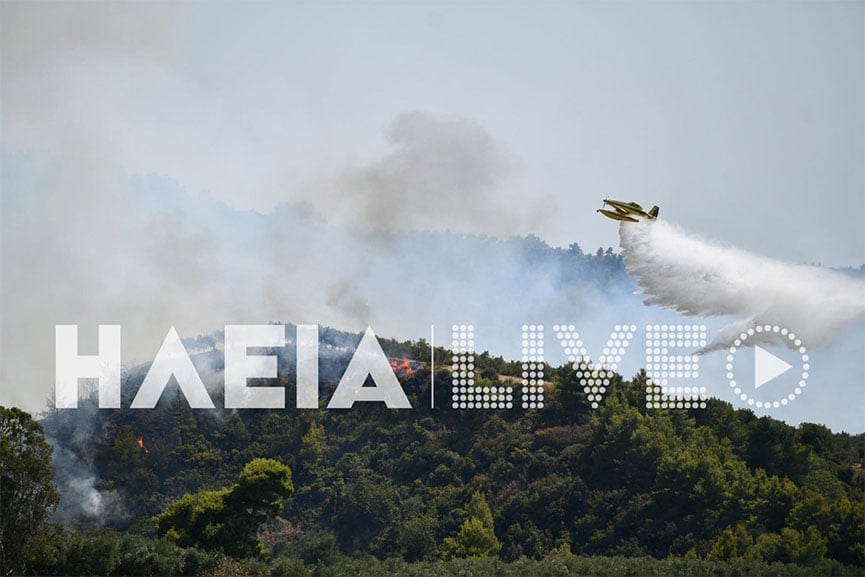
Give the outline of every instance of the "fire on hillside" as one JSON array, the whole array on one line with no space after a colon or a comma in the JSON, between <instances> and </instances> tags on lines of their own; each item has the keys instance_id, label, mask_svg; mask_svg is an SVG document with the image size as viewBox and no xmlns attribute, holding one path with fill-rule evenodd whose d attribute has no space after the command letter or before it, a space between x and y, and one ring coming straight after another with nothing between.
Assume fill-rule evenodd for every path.
<instances>
[{"instance_id":1,"label":"fire on hillside","mask_svg":"<svg viewBox=\"0 0 865 577\"><path fill-rule=\"evenodd\" d=\"M410 376L420 369L425 368L423 363L405 358L390 358L390 365L396 376L399 378Z\"/></svg>"}]
</instances>

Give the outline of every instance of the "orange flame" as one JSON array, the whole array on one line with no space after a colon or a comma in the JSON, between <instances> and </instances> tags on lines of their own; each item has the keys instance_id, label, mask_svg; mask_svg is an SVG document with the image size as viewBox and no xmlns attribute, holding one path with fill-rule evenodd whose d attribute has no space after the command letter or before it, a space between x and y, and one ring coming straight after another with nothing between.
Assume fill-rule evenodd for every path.
<instances>
[{"instance_id":1,"label":"orange flame","mask_svg":"<svg viewBox=\"0 0 865 577\"><path fill-rule=\"evenodd\" d=\"M405 376L409 376L413 374L414 370L412 368L408 359L404 358L400 360L398 359L391 359L390 364L393 371L397 374L401 374Z\"/></svg>"},{"instance_id":2,"label":"orange flame","mask_svg":"<svg viewBox=\"0 0 865 577\"><path fill-rule=\"evenodd\" d=\"M139 447L143 449L144 449L145 454L149 454L149 450L144 444L143 436L139 436L137 442Z\"/></svg>"}]
</instances>

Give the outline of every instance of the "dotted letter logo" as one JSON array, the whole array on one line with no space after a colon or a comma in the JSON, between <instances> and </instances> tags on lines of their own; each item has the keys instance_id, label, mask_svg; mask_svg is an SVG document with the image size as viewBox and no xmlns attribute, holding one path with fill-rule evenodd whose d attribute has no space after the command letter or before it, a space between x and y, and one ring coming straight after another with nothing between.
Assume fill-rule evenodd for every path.
<instances>
[{"instance_id":1,"label":"dotted letter logo","mask_svg":"<svg viewBox=\"0 0 865 577\"><path fill-rule=\"evenodd\" d=\"M575 329L574 325L555 325L553 329L570 362L575 366L576 375L581 381L588 400L593 408L598 407L623 356L636 329L636 325L616 325L599 359L599 365L595 366L587 354L587 350Z\"/></svg>"},{"instance_id":2,"label":"dotted letter logo","mask_svg":"<svg viewBox=\"0 0 865 577\"><path fill-rule=\"evenodd\" d=\"M522 405L524 409L544 408L544 361L543 357L544 351L544 325L522 325Z\"/></svg>"},{"instance_id":3,"label":"dotted letter logo","mask_svg":"<svg viewBox=\"0 0 865 577\"><path fill-rule=\"evenodd\" d=\"M462 409L496 409L513 408L512 388L504 386L493 386L475 387L474 356L474 325L452 325L452 332L453 367L452 376L452 407Z\"/></svg>"},{"instance_id":4,"label":"dotted letter logo","mask_svg":"<svg viewBox=\"0 0 865 577\"><path fill-rule=\"evenodd\" d=\"M655 409L678 408L706 408L706 388L694 386L676 387L668 385L671 378L695 379L699 377L698 356L690 354L684 355L671 355L669 349L674 347L691 349L706 346L706 327L702 325L646 325L646 371L648 375L646 390L646 407Z\"/></svg>"}]
</instances>

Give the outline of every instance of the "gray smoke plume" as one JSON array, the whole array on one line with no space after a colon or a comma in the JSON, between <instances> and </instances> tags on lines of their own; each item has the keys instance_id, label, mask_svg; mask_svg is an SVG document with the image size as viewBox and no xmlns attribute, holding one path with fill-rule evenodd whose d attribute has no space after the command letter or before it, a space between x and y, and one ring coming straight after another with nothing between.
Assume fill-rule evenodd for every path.
<instances>
[{"instance_id":1,"label":"gray smoke plume","mask_svg":"<svg viewBox=\"0 0 865 577\"><path fill-rule=\"evenodd\" d=\"M351 286L347 281L341 281L328 287L326 293L326 301L327 305L341 311L351 320L355 323L362 323L371 317L371 310L366 300L358 295L356 288Z\"/></svg>"},{"instance_id":2,"label":"gray smoke plume","mask_svg":"<svg viewBox=\"0 0 865 577\"><path fill-rule=\"evenodd\" d=\"M639 279L639 283L646 295L645 304L673 309L683 314L701 316L732 315L741 319L726 326L702 352L726 348L745 330L765 324L782 326L793 332L810 346L823 346L831 342L848 327L865 317L865 283L849 276L819 267L789 264L703 240L664 220L620 224L620 237L622 252L628 272ZM749 338L748 343L774 340L778 335L759 334ZM789 339L784 339L786 346L794 346Z\"/></svg>"},{"instance_id":3,"label":"gray smoke plume","mask_svg":"<svg viewBox=\"0 0 865 577\"><path fill-rule=\"evenodd\" d=\"M58 489L62 496L61 503L54 515L54 520L68 526L101 527L126 518L119 494L113 490L98 490L97 485L97 477L86 460L73 451L62 446L53 439L49 439L54 449L52 464Z\"/></svg>"},{"instance_id":4,"label":"gray smoke plume","mask_svg":"<svg viewBox=\"0 0 865 577\"><path fill-rule=\"evenodd\" d=\"M48 428L46 439L53 446L52 463L55 474L55 482L62 498L52 520L71 526L92 528L108 526L124 520L128 517L116 490L107 490L98 486L98 479L94 466L94 441L100 427L100 415L93 397L81 404L77 411L57 415ZM62 421L62 431L56 428Z\"/></svg>"},{"instance_id":5,"label":"gray smoke plume","mask_svg":"<svg viewBox=\"0 0 865 577\"><path fill-rule=\"evenodd\" d=\"M265 322L271 320L319 324L357 332L372 324L378 334L401 338L425 337L433 324L448 326L460 320L482 327L483 346L502 353L518 352L518 328L525 323L575 321L591 304L599 292L592 261L578 249L559 250L555 258L544 258L549 248L538 239L517 240L452 234L445 229L506 234L533 229L531 209L505 201L509 157L482 127L470 121L410 113L396 118L389 130L395 149L368 163L332 173L295 196L310 195L308 204L280 204L271 214L237 211L202 194L193 194L168 177L130 174L112 165L87 163L43 153L0 151L3 209L0 213L0 259L2 263L0 345L4 352L0 373L5 403L39 412L53 391L54 326L58 324L78 324L81 355L96 355L98 324L122 325L122 362L128 367L151 360L171 325L183 336L206 335L228 324ZM489 338L507 334L508 350ZM357 234L370 220L368 234Z\"/></svg>"},{"instance_id":6,"label":"gray smoke plume","mask_svg":"<svg viewBox=\"0 0 865 577\"><path fill-rule=\"evenodd\" d=\"M503 185L511 174L515 162L507 150L480 125L468 119L440 117L417 111L400 114L390 124L384 133L393 150L381 158L368 164L329 171L317 181L301 190L298 197L311 205L329 221L351 226L361 231L389 235L395 231L420 230L447 230L460 233L506 236L528 233L539 228L550 215L551 205L509 194Z\"/></svg>"}]
</instances>

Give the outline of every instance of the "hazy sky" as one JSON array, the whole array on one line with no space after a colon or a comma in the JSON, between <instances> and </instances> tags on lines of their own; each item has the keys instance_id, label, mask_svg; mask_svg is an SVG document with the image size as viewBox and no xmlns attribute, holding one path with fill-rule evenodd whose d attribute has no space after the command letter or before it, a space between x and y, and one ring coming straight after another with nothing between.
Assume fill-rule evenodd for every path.
<instances>
[{"instance_id":1,"label":"hazy sky","mask_svg":"<svg viewBox=\"0 0 865 577\"><path fill-rule=\"evenodd\" d=\"M39 410L51 393L54 324L80 323L83 354L93 354L97 323L121 323L125 363L148 361L172 323L184 337L211 332L233 322L318 322L354 331L371 322L386 336L421 338L435 318L474 314L518 326L534 314L568 314L607 335L620 301L643 322L673 313L642 305L639 296L562 293L556 270L548 279L528 279L506 252L416 254L416 236L393 233L431 229L498 237L534 234L554 246L619 247L618 226L594 212L605 197L661 206L660 217L718 245L797 264L859 267L865 256L865 2L392 2L358 3L218 2L0 2L0 402ZM862 431L862 322L825 356L825 392L788 418L817 420L850 430ZM387 286L360 283L373 269L397 275ZM430 277L403 281L400 266L414 274L422 258ZM478 246L450 236L440 247Z\"/></svg>"},{"instance_id":2,"label":"hazy sky","mask_svg":"<svg viewBox=\"0 0 865 577\"><path fill-rule=\"evenodd\" d=\"M525 218L500 227L478 221L475 232L535 234L557 246L577 242L586 249L617 245L616 228L593 212L604 196L660 205L662 217L733 245L797 262L857 266L865 261L865 158L863 107L865 99L865 5L861 2L369 3L28 3L2 2L2 141L7 150L44 150L83 160L110 161L133 173L167 174L192 192L204 191L236 208L269 212L279 202L311 198L307 191L324 175L353 170L387 156L395 144L386 132L395 117L410 110L474 123L490 137L508 166L496 182L493 214L513 205ZM431 212L428 226L468 230L456 207Z\"/></svg>"}]
</instances>

